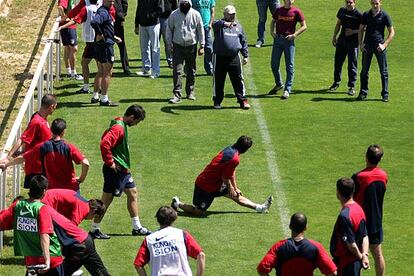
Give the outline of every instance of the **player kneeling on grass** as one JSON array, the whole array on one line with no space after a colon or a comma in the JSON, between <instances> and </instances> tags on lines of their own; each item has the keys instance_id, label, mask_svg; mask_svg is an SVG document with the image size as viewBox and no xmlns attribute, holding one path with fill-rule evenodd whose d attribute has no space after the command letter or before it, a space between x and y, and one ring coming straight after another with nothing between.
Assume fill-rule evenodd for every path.
<instances>
[{"instance_id":1,"label":"player kneeling on grass","mask_svg":"<svg viewBox=\"0 0 414 276\"><path fill-rule=\"evenodd\" d=\"M205 255L201 248L194 238L187 232L171 226L177 218L177 212L172 208L168 206L163 206L158 209L156 216L161 229L146 237L139 248L134 264L137 271L140 276L147 276L144 266L150 262L151 271L151 275L174 275L191 276L192 272L188 262L188 256L197 259L197 276L204 275L205 263Z\"/></svg>"},{"instance_id":2,"label":"player kneeling on grass","mask_svg":"<svg viewBox=\"0 0 414 276\"><path fill-rule=\"evenodd\" d=\"M210 163L196 179L195 184L193 198L193 205L182 203L177 196L173 197L171 205L176 211L179 207L186 212L196 216L205 216L206 212L216 197L224 196L233 200L240 205L255 210L260 213L267 213L273 201L273 197L269 196L267 200L262 204L255 203L243 196L242 191L238 188L236 180L235 170L240 161L239 156L247 151L252 145L252 138L245 136L240 136L236 143L222 150Z\"/></svg>"}]
</instances>

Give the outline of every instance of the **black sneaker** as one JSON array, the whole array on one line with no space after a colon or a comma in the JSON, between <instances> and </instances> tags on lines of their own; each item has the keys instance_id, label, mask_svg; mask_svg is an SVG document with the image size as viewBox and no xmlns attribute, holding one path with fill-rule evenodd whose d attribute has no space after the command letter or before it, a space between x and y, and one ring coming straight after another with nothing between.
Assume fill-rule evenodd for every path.
<instances>
[{"instance_id":1,"label":"black sneaker","mask_svg":"<svg viewBox=\"0 0 414 276\"><path fill-rule=\"evenodd\" d=\"M329 88L328 90L330 91L334 91L338 89L339 87L339 83L334 82Z\"/></svg>"},{"instance_id":2,"label":"black sneaker","mask_svg":"<svg viewBox=\"0 0 414 276\"><path fill-rule=\"evenodd\" d=\"M367 94L363 93L360 93L356 99L354 100L358 101L362 101L366 99L367 98Z\"/></svg>"},{"instance_id":3,"label":"black sneaker","mask_svg":"<svg viewBox=\"0 0 414 276\"><path fill-rule=\"evenodd\" d=\"M268 93L268 95L276 95L278 91L284 88L284 85L275 85Z\"/></svg>"},{"instance_id":4,"label":"black sneaker","mask_svg":"<svg viewBox=\"0 0 414 276\"><path fill-rule=\"evenodd\" d=\"M97 230L91 231L88 233L95 239L110 239L110 236L106 234L101 232L100 229L95 229Z\"/></svg>"},{"instance_id":5,"label":"black sneaker","mask_svg":"<svg viewBox=\"0 0 414 276\"><path fill-rule=\"evenodd\" d=\"M115 107L119 105L118 103L114 102L112 102L108 100L109 101L104 102L100 101L100 106L102 106Z\"/></svg>"},{"instance_id":6,"label":"black sneaker","mask_svg":"<svg viewBox=\"0 0 414 276\"><path fill-rule=\"evenodd\" d=\"M96 98L92 97L91 100L91 104L99 103L100 102L99 98Z\"/></svg>"},{"instance_id":7,"label":"black sneaker","mask_svg":"<svg viewBox=\"0 0 414 276\"><path fill-rule=\"evenodd\" d=\"M77 94L87 94L90 92L87 90L83 90L85 89L81 88L78 90L74 92Z\"/></svg>"},{"instance_id":8,"label":"black sneaker","mask_svg":"<svg viewBox=\"0 0 414 276\"><path fill-rule=\"evenodd\" d=\"M384 95L383 97L382 95L382 102L389 102L389 98L388 95Z\"/></svg>"},{"instance_id":9,"label":"black sneaker","mask_svg":"<svg viewBox=\"0 0 414 276\"><path fill-rule=\"evenodd\" d=\"M146 228L144 227L142 227L138 229L133 229L132 231L132 235L135 236L144 236L152 234L153 233Z\"/></svg>"}]
</instances>

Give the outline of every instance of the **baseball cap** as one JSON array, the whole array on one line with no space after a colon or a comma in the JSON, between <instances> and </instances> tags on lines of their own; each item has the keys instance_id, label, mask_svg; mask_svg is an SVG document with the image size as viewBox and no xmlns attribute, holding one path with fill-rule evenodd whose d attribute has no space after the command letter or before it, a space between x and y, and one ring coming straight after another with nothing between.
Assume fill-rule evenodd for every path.
<instances>
[{"instance_id":1,"label":"baseball cap","mask_svg":"<svg viewBox=\"0 0 414 276\"><path fill-rule=\"evenodd\" d=\"M236 11L235 7L231 5L227 5L224 9L223 13L224 12L226 14L235 14L236 12Z\"/></svg>"}]
</instances>

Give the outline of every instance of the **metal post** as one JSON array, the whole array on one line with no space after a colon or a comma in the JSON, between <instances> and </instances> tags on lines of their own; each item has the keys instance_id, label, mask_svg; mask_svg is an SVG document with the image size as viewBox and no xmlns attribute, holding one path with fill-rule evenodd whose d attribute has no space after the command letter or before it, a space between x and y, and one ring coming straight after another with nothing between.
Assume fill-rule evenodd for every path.
<instances>
[{"instance_id":1,"label":"metal post","mask_svg":"<svg viewBox=\"0 0 414 276\"><path fill-rule=\"evenodd\" d=\"M41 105L41 99L43 96L43 83L44 73L44 69L42 68L38 81L37 85L38 95L37 93L38 102L38 106L37 110L39 110Z\"/></svg>"},{"instance_id":2,"label":"metal post","mask_svg":"<svg viewBox=\"0 0 414 276\"><path fill-rule=\"evenodd\" d=\"M58 81L60 80L61 70L61 60L60 55L61 57L61 51L60 36L58 33L56 39L58 41L56 47L56 80Z\"/></svg>"},{"instance_id":3,"label":"metal post","mask_svg":"<svg viewBox=\"0 0 414 276\"><path fill-rule=\"evenodd\" d=\"M48 42L51 43L51 48L49 52L48 72L48 93L53 94L53 44L54 46L53 41L54 40Z\"/></svg>"}]
</instances>

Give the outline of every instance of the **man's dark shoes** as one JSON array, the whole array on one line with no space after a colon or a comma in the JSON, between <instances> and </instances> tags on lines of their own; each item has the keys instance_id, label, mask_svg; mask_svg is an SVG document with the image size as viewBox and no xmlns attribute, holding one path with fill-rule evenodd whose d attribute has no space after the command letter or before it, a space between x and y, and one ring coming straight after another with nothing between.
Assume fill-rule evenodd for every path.
<instances>
[{"instance_id":1,"label":"man's dark shoes","mask_svg":"<svg viewBox=\"0 0 414 276\"><path fill-rule=\"evenodd\" d=\"M92 97L91 100L91 104L99 103L101 101L99 100L101 99Z\"/></svg>"},{"instance_id":2,"label":"man's dark shoes","mask_svg":"<svg viewBox=\"0 0 414 276\"><path fill-rule=\"evenodd\" d=\"M389 99L388 95L384 95L383 97L382 95L382 102L388 102L389 100Z\"/></svg>"},{"instance_id":3,"label":"man's dark shoes","mask_svg":"<svg viewBox=\"0 0 414 276\"><path fill-rule=\"evenodd\" d=\"M268 95L276 95L278 91L284 88L284 86L282 85L275 85L268 93Z\"/></svg>"},{"instance_id":4,"label":"man's dark shoes","mask_svg":"<svg viewBox=\"0 0 414 276\"><path fill-rule=\"evenodd\" d=\"M366 100L367 96L368 95L364 93L360 93L356 99L354 100L358 101L361 101Z\"/></svg>"},{"instance_id":5,"label":"man's dark shoes","mask_svg":"<svg viewBox=\"0 0 414 276\"><path fill-rule=\"evenodd\" d=\"M132 231L132 235L135 236L144 236L152 234L153 233L146 228L144 227L142 227L138 229L133 229Z\"/></svg>"},{"instance_id":6,"label":"man's dark shoes","mask_svg":"<svg viewBox=\"0 0 414 276\"><path fill-rule=\"evenodd\" d=\"M90 92L87 90L83 90L85 89L81 88L78 90L74 92L77 94L87 94Z\"/></svg>"},{"instance_id":7,"label":"man's dark shoes","mask_svg":"<svg viewBox=\"0 0 414 276\"><path fill-rule=\"evenodd\" d=\"M112 102L108 100L109 101L104 102L100 101L99 104L100 102L100 106L102 106L115 107L119 105L118 103L114 102Z\"/></svg>"},{"instance_id":8,"label":"man's dark shoes","mask_svg":"<svg viewBox=\"0 0 414 276\"><path fill-rule=\"evenodd\" d=\"M101 232L100 229L95 229L97 230L91 231L88 233L95 239L110 239L110 236L106 234Z\"/></svg>"},{"instance_id":9,"label":"man's dark shoes","mask_svg":"<svg viewBox=\"0 0 414 276\"><path fill-rule=\"evenodd\" d=\"M329 87L328 91L329 90L330 91L334 91L338 89L339 88L339 84L335 82Z\"/></svg>"}]
</instances>

